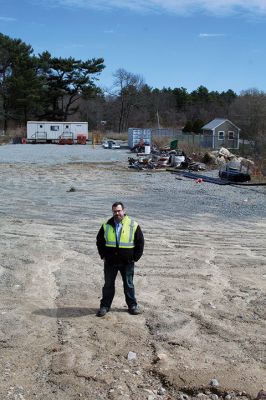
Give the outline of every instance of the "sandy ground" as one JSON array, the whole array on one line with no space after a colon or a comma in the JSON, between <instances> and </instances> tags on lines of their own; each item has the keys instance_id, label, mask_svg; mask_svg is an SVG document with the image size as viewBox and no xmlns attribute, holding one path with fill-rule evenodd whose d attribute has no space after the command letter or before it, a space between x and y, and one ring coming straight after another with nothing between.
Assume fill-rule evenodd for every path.
<instances>
[{"instance_id":1,"label":"sandy ground","mask_svg":"<svg viewBox=\"0 0 266 400\"><path fill-rule=\"evenodd\" d=\"M0 164L1 187L0 222L1 226L0 297L0 398L7 400L23 400L126 399L139 400L191 398L201 393L201 398L215 398L228 395L254 398L260 389L266 386L266 313L266 270L265 266L266 216L245 218L226 218L226 208L243 206L243 197L239 196L238 204L225 205L227 187L220 187L221 200L216 197L212 207L204 208L203 199L211 196L215 185L176 180L170 173L140 173L130 170L124 165L116 163L104 166L84 164L51 166ZM136 266L135 281L138 300L143 312L139 317L127 314L120 276L117 281L117 290L112 310L105 318L96 318L95 313L98 308L103 280L103 267L95 246L95 236L102 222L110 216L111 203L118 199L124 200L129 214L138 219L146 238L145 254ZM248 196L245 206L254 209L254 202L265 202L265 191ZM199 208L191 209L189 200L192 196ZM136 353L136 359L128 360L129 351ZM211 379L217 379L219 386L210 386ZM220 207L225 209L222 218L219 212Z\"/></svg>"}]
</instances>

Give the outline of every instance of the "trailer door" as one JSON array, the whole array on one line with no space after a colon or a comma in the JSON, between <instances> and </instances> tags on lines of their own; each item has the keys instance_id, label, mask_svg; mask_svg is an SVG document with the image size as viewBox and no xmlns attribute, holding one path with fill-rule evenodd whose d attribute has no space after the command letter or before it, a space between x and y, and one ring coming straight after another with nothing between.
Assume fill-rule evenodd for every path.
<instances>
[{"instance_id":1,"label":"trailer door","mask_svg":"<svg viewBox=\"0 0 266 400\"><path fill-rule=\"evenodd\" d=\"M62 137L66 139L72 139L73 141L73 133L71 129L71 125L70 123L66 123L64 124L63 125L63 132Z\"/></svg>"},{"instance_id":2,"label":"trailer door","mask_svg":"<svg viewBox=\"0 0 266 400\"><path fill-rule=\"evenodd\" d=\"M32 139L35 139L37 141L46 141L47 137L47 134L46 127L45 123L36 123L38 124L34 124L34 132L32 136Z\"/></svg>"}]
</instances>

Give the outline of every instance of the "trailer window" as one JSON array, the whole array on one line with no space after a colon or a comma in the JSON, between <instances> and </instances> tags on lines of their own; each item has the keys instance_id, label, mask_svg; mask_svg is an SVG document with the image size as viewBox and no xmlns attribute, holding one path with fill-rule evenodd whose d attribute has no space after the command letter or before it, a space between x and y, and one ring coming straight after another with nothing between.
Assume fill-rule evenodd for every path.
<instances>
[{"instance_id":1,"label":"trailer window","mask_svg":"<svg viewBox=\"0 0 266 400\"><path fill-rule=\"evenodd\" d=\"M50 128L51 131L59 131L59 126L55 125L51 125Z\"/></svg>"}]
</instances>

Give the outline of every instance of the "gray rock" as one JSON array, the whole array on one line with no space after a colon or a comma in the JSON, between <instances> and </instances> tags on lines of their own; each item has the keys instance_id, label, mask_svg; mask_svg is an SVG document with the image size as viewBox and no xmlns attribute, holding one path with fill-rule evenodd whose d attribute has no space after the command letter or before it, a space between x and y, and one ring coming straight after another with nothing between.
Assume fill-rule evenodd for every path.
<instances>
[{"instance_id":1,"label":"gray rock","mask_svg":"<svg viewBox=\"0 0 266 400\"><path fill-rule=\"evenodd\" d=\"M179 393L179 400L189 400L189 396L185 394L181 393L180 395Z\"/></svg>"},{"instance_id":2,"label":"gray rock","mask_svg":"<svg viewBox=\"0 0 266 400\"><path fill-rule=\"evenodd\" d=\"M127 358L129 361L135 360L137 357L136 353L131 351L129 351Z\"/></svg>"},{"instance_id":3,"label":"gray rock","mask_svg":"<svg viewBox=\"0 0 266 400\"><path fill-rule=\"evenodd\" d=\"M210 383L208 384L213 387L218 387L219 385L219 383L217 379L211 379Z\"/></svg>"},{"instance_id":4,"label":"gray rock","mask_svg":"<svg viewBox=\"0 0 266 400\"><path fill-rule=\"evenodd\" d=\"M260 390L257 395L256 399L259 400L266 400L266 391L264 390Z\"/></svg>"},{"instance_id":5,"label":"gray rock","mask_svg":"<svg viewBox=\"0 0 266 400\"><path fill-rule=\"evenodd\" d=\"M160 387L157 392L159 395L164 395L166 393L166 389L162 387Z\"/></svg>"}]
</instances>

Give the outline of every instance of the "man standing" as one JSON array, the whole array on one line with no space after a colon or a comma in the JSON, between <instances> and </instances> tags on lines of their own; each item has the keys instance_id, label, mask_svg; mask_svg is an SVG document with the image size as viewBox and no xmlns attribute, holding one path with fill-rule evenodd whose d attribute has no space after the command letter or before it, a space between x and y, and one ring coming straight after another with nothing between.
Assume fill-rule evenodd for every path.
<instances>
[{"instance_id":1,"label":"man standing","mask_svg":"<svg viewBox=\"0 0 266 400\"><path fill-rule=\"evenodd\" d=\"M125 209L122 202L117 202L112 205L113 217L103 224L98 232L96 242L99 254L104 261L104 285L102 291L102 298L100 304L100 308L96 315L102 317L109 311L115 294L115 279L119 270L122 277L125 298L128 308L128 312L133 315L138 315L140 312L135 295L135 290L133 282L134 272L134 262L136 262L142 257L144 246L144 238L140 227L136 221L125 213Z\"/></svg>"}]
</instances>

